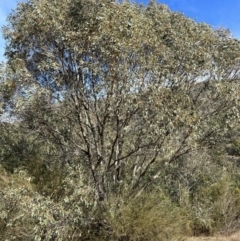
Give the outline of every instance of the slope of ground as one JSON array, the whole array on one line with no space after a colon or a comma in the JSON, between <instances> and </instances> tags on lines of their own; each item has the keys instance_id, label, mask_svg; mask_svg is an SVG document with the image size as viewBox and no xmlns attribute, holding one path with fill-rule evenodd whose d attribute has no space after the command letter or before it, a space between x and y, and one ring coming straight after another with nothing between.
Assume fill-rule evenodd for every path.
<instances>
[{"instance_id":1,"label":"slope of ground","mask_svg":"<svg viewBox=\"0 0 240 241\"><path fill-rule=\"evenodd\" d=\"M236 232L230 235L220 235L213 237L193 237L186 240L189 241L240 241L240 231Z\"/></svg>"}]
</instances>

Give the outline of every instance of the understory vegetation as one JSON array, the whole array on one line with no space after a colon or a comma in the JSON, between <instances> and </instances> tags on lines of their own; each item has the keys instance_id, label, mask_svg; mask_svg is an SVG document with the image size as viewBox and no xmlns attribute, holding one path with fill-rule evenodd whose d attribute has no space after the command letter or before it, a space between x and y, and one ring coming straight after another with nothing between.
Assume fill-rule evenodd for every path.
<instances>
[{"instance_id":1,"label":"understory vegetation","mask_svg":"<svg viewBox=\"0 0 240 241\"><path fill-rule=\"evenodd\" d=\"M8 25L3 28L6 45L5 53L7 60L0 68L0 115L9 117L0 121L0 240L42 241L182 241L187 237L234 232L240 228L240 128L239 124L240 90L239 73L240 41L233 38L228 30L222 29L215 30L206 24L196 22L179 13L170 11L167 6L151 1L145 6L126 1L119 2L108 0L28 0L17 7L8 17Z\"/></svg>"}]
</instances>

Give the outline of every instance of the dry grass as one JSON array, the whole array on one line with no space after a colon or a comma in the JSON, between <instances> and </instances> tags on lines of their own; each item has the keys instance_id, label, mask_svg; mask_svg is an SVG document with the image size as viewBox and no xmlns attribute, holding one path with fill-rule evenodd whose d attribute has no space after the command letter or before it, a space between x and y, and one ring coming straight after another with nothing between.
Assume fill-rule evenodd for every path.
<instances>
[{"instance_id":1,"label":"dry grass","mask_svg":"<svg viewBox=\"0 0 240 241\"><path fill-rule=\"evenodd\" d=\"M193 237L186 240L189 241L240 241L240 231L234 233L233 234L224 236L225 235L217 235L214 237Z\"/></svg>"}]
</instances>

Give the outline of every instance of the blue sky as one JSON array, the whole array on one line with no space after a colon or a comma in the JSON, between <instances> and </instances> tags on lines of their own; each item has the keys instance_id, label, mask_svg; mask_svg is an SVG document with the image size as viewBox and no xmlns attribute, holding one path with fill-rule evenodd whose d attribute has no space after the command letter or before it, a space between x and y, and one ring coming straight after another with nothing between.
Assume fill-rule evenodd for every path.
<instances>
[{"instance_id":1,"label":"blue sky","mask_svg":"<svg viewBox=\"0 0 240 241\"><path fill-rule=\"evenodd\" d=\"M224 27L230 29L234 37L240 38L240 0L161 0L160 2L168 5L172 11L179 11L183 13L187 16L192 18L199 22L205 22L209 24L215 28Z\"/></svg>"},{"instance_id":2,"label":"blue sky","mask_svg":"<svg viewBox=\"0 0 240 241\"><path fill-rule=\"evenodd\" d=\"M205 22L209 24L214 28L223 27L230 29L234 36L240 38L240 0L161 0L160 3L163 3L169 6L171 10L176 11L182 12L187 16L192 18L199 22ZM5 20L11 9L14 9L19 1L15 0L0 0L0 26L6 24ZM0 34L0 61L4 60L3 55L5 42ZM137 0L137 2L145 3L149 2L146 0Z\"/></svg>"}]
</instances>

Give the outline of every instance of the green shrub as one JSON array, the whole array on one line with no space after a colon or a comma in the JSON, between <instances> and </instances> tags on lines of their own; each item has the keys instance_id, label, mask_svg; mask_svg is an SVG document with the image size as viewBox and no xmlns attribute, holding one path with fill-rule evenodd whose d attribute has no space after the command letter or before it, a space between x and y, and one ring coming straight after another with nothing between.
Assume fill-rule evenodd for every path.
<instances>
[{"instance_id":1,"label":"green shrub","mask_svg":"<svg viewBox=\"0 0 240 241\"><path fill-rule=\"evenodd\" d=\"M240 202L239 196L235 188L234 189L234 184L229 175L223 175L218 182L212 184L208 186L202 186L197 192L192 204L192 227L196 236L203 233L208 234L212 234L219 231L231 231L240 226L240 222L239 218L240 214Z\"/></svg>"},{"instance_id":2,"label":"green shrub","mask_svg":"<svg viewBox=\"0 0 240 241\"><path fill-rule=\"evenodd\" d=\"M144 240L154 241L181 240L184 234L188 233L187 225L189 221L188 220L185 212L170 201L168 197L161 193L157 192L152 192L150 193L146 193L139 197L134 198L126 200L119 205L118 209L115 213L110 211L111 217L109 219L113 230L114 238L111 240L138 241L146 241Z\"/></svg>"}]
</instances>

